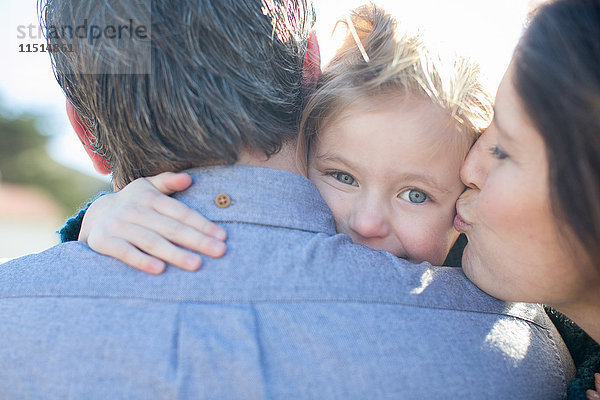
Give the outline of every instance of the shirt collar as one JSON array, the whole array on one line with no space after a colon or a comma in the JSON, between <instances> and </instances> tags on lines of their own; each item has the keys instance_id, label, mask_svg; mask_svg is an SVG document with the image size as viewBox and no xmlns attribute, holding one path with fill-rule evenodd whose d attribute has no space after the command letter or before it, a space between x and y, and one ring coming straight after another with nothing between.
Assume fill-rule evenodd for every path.
<instances>
[{"instance_id":1,"label":"shirt collar","mask_svg":"<svg viewBox=\"0 0 600 400\"><path fill-rule=\"evenodd\" d=\"M272 226L331 234L335 234L335 223L330 210L311 181L299 175L286 171L257 167L234 165L197 168L186 171L192 176L193 185L185 191L178 193L174 197L200 212L207 218L215 222L233 222Z\"/></svg>"}]
</instances>

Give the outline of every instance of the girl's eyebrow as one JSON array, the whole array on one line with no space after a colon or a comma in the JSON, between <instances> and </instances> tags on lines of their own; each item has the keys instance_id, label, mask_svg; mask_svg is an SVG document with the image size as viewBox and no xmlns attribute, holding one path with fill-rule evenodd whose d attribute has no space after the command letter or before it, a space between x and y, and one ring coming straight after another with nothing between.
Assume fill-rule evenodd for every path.
<instances>
[{"instance_id":1,"label":"girl's eyebrow","mask_svg":"<svg viewBox=\"0 0 600 400\"><path fill-rule=\"evenodd\" d=\"M329 153L323 153L325 154L320 154L315 156L315 159L316 158L323 161L340 163L343 164L350 169L355 171L359 169L358 166L351 161L344 158L340 156Z\"/></svg>"},{"instance_id":2,"label":"girl's eyebrow","mask_svg":"<svg viewBox=\"0 0 600 400\"><path fill-rule=\"evenodd\" d=\"M402 181L413 182L418 182L430 188L439 193L449 193L450 191L449 189L439 184L437 180L432 176L428 174L412 173L404 173L398 176Z\"/></svg>"}]
</instances>

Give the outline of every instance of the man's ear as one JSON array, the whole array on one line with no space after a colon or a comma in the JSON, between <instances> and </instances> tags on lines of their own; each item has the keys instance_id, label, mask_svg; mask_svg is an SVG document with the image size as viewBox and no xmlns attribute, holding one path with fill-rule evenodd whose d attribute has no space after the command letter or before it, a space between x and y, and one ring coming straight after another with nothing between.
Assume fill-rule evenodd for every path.
<instances>
[{"instance_id":1,"label":"man's ear","mask_svg":"<svg viewBox=\"0 0 600 400\"><path fill-rule=\"evenodd\" d=\"M307 94L311 92L315 89L318 79L321 73L320 62L320 52L316 32L313 30L310 34L307 44L307 48L303 68L304 87Z\"/></svg>"},{"instance_id":2,"label":"man's ear","mask_svg":"<svg viewBox=\"0 0 600 400\"><path fill-rule=\"evenodd\" d=\"M90 158L97 172L104 175L110 174L111 166L100 154L95 151L94 138L85 126L81 121L77 113L70 102L67 99L66 104L66 109L69 120L78 137L83 145L85 150Z\"/></svg>"}]
</instances>

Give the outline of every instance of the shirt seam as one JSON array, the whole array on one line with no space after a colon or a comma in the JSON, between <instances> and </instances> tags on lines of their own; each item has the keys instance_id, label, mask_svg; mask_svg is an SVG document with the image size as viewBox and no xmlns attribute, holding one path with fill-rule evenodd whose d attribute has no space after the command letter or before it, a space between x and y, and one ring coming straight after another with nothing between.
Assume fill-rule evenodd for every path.
<instances>
[{"instance_id":1,"label":"shirt seam","mask_svg":"<svg viewBox=\"0 0 600 400\"><path fill-rule=\"evenodd\" d=\"M547 329L542 327L544 334L548 339L551 344L553 350L553 354L556 361L557 361L556 365L564 365L563 359L560 354L557 344L555 340L555 336L552 333L552 329L551 327ZM568 385L566 376L566 372L564 368L560 368L561 382L564 388L568 390ZM557 330L557 334L559 334Z\"/></svg>"},{"instance_id":2,"label":"shirt seam","mask_svg":"<svg viewBox=\"0 0 600 400\"><path fill-rule=\"evenodd\" d=\"M262 342L262 336L260 330L259 323L259 319L257 313L256 307L254 303L250 303L250 308L252 313L253 321L255 328L255 342L258 348L258 360L261 367L260 372L262 380L262 384L263 394L266 394L265 398L270 398L268 392L268 385L266 385L267 380L265 375L266 369L264 366L266 359Z\"/></svg>"},{"instance_id":3,"label":"shirt seam","mask_svg":"<svg viewBox=\"0 0 600 400\"><path fill-rule=\"evenodd\" d=\"M212 220L213 223L218 224L231 224L250 225L271 228L285 229L294 230L311 233L323 233L333 237L337 232L326 229L322 229L318 228L314 229L279 225L266 224L255 222L251 222L235 220Z\"/></svg>"},{"instance_id":4,"label":"shirt seam","mask_svg":"<svg viewBox=\"0 0 600 400\"><path fill-rule=\"evenodd\" d=\"M547 332L549 328L529 318L508 313L489 311L463 309L459 308L424 305L403 302L349 298L342 299L260 299L237 298L202 300L181 298L177 299L135 296L137 297L127 296L87 295L54 295L30 295L0 296L0 300L7 299L48 298L81 299L96 299L119 300L144 301L179 304L247 304L252 305L269 303L276 304L325 303L362 304L360 303L369 304L394 305L425 309L440 310L478 314L497 315L515 318L532 324Z\"/></svg>"}]
</instances>

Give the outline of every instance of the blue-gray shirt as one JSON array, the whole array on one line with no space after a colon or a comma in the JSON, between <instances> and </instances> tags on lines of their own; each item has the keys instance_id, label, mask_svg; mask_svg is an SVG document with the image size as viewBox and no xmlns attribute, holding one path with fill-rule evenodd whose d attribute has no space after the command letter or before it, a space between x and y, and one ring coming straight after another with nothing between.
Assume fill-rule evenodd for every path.
<instances>
[{"instance_id":1,"label":"blue-gray shirt","mask_svg":"<svg viewBox=\"0 0 600 400\"><path fill-rule=\"evenodd\" d=\"M573 372L572 362L559 337L540 306L496 301L473 286L458 269L418 265L352 243L347 235L336 234L333 218L314 185L305 178L287 172L253 167L235 166L192 170L194 186L177 197L224 227L228 233L228 253L221 259L206 259L200 271L192 273L169 267L162 276L147 275L108 257L98 255L80 242L63 243L42 253L10 261L0 267L0 399L255 399L542 398L562 398Z\"/></svg>"}]
</instances>

